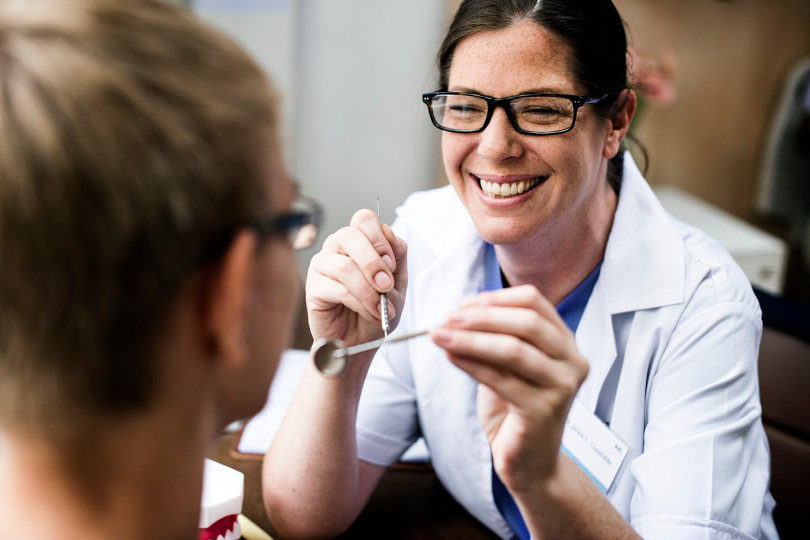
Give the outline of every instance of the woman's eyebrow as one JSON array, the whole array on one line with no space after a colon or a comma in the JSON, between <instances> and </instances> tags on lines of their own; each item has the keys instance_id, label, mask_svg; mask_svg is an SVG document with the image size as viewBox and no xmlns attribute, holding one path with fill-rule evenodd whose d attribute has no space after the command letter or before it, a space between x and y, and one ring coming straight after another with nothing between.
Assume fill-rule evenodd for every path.
<instances>
[{"instance_id":1,"label":"woman's eyebrow","mask_svg":"<svg viewBox=\"0 0 810 540\"><path fill-rule=\"evenodd\" d=\"M542 87L540 88L534 88L525 90L521 90L519 94L514 94L512 95L531 94L560 94L569 93L558 88ZM449 91L480 94L481 95L487 95L482 92L472 88L455 86L448 89Z\"/></svg>"}]
</instances>

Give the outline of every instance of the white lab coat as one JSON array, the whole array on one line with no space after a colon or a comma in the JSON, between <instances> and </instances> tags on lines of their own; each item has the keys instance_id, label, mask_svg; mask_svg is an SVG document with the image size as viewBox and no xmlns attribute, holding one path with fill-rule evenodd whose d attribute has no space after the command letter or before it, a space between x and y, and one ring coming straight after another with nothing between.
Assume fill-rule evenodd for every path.
<instances>
[{"instance_id":1,"label":"white lab coat","mask_svg":"<svg viewBox=\"0 0 810 540\"><path fill-rule=\"evenodd\" d=\"M576 332L577 346L590 363L590 371L577 397L631 447L630 456L607 495L614 506L642 536L650 538L776 538L771 515L773 500L768 492L770 462L758 394L757 359L761 327L760 309L747 279L725 250L701 231L674 220L662 208L628 154L619 201L600 274ZM433 466L444 486L465 508L503 538L512 533L494 504L491 487L491 453L476 414L476 382L448 362L442 351L426 338L384 347L375 358L362 394L358 422L358 450L361 459L387 467L421 434L427 442ZM409 286L398 334L441 324L463 299L484 289L484 244L451 187L413 194L400 209L393 229L408 242Z\"/></svg>"}]
</instances>

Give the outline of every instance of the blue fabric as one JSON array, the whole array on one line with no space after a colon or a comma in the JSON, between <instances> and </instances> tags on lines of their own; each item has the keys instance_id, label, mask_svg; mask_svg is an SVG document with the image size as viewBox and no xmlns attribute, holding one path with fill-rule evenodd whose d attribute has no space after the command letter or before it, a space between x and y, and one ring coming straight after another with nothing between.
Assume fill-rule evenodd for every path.
<instances>
[{"instance_id":1,"label":"blue fabric","mask_svg":"<svg viewBox=\"0 0 810 540\"><path fill-rule=\"evenodd\" d=\"M601 262L575 289L556 306L558 313L574 334L577 329L585 308L598 278L601 266Z\"/></svg>"},{"instance_id":2,"label":"blue fabric","mask_svg":"<svg viewBox=\"0 0 810 540\"><path fill-rule=\"evenodd\" d=\"M583 313L598 278L601 267L601 262L575 289L556 306L558 312L572 332L576 332ZM484 262L485 268L484 290L497 290L503 288L503 283L500 268L493 245L487 243Z\"/></svg>"},{"instance_id":3,"label":"blue fabric","mask_svg":"<svg viewBox=\"0 0 810 540\"><path fill-rule=\"evenodd\" d=\"M558 312L572 332L576 331L599 274L601 262L573 291L556 306ZM522 540L530 540L530 535L518 508L510 493L497 475L493 467L492 480L492 487L494 499L497 507L517 537ZM485 259L485 277L484 290L496 290L504 287L499 264L493 245L487 244Z\"/></svg>"}]
</instances>

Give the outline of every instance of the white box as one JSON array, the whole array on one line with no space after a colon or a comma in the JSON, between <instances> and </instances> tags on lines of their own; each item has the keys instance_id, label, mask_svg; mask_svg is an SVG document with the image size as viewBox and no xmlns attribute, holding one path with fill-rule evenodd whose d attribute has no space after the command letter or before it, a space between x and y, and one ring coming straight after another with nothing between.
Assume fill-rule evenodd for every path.
<instances>
[{"instance_id":1,"label":"white box","mask_svg":"<svg viewBox=\"0 0 810 540\"><path fill-rule=\"evenodd\" d=\"M676 219L699 228L720 242L732 256L755 286L771 293L782 294L788 253L786 243L780 239L759 229L720 209L674 186L659 185L652 188L665 209Z\"/></svg>"}]
</instances>

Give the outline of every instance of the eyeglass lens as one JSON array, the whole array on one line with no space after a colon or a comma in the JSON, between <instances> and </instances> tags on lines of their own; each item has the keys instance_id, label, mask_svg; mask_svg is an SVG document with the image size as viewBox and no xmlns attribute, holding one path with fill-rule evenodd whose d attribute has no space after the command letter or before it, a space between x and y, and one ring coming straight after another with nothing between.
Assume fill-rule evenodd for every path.
<instances>
[{"instance_id":1,"label":"eyeglass lens","mask_svg":"<svg viewBox=\"0 0 810 540\"><path fill-rule=\"evenodd\" d=\"M298 250L305 249L313 245L318 235L318 228L314 223L309 223L302 226L291 229L288 234L293 249Z\"/></svg>"},{"instance_id":2,"label":"eyeglass lens","mask_svg":"<svg viewBox=\"0 0 810 540\"><path fill-rule=\"evenodd\" d=\"M289 214L291 218L287 227L287 236L294 250L300 250L305 249L313 245L318 236L321 210L318 204L306 198L302 197L295 201Z\"/></svg>"},{"instance_id":3,"label":"eyeglass lens","mask_svg":"<svg viewBox=\"0 0 810 540\"><path fill-rule=\"evenodd\" d=\"M534 133L548 133L570 129L574 123L575 109L573 102L569 98L545 96L529 96L512 99L508 104L514 119L521 130ZM482 129L487 121L489 103L485 99L470 95L440 94L432 98L431 107L436 122L443 128L462 131L473 131Z\"/></svg>"}]
</instances>

